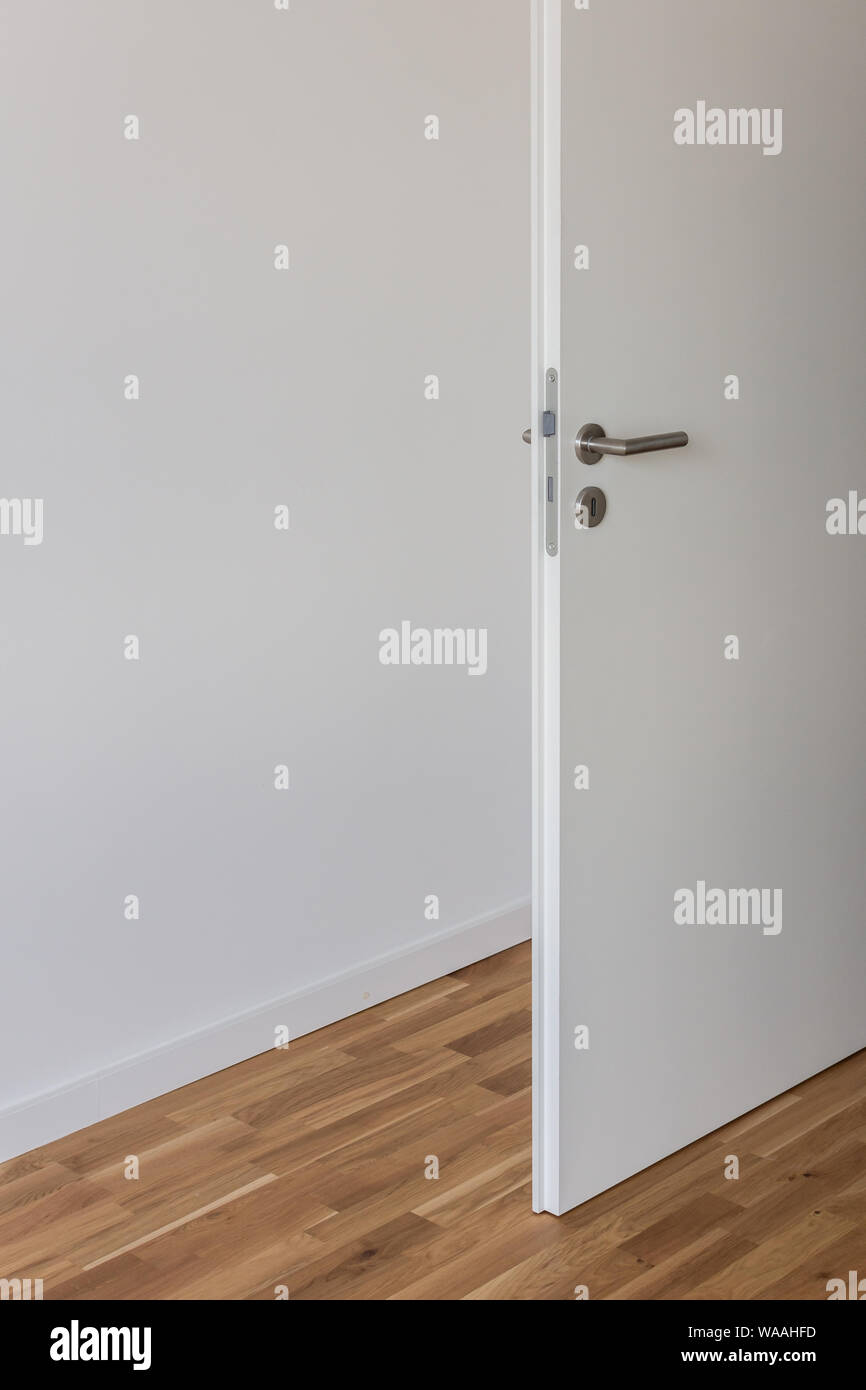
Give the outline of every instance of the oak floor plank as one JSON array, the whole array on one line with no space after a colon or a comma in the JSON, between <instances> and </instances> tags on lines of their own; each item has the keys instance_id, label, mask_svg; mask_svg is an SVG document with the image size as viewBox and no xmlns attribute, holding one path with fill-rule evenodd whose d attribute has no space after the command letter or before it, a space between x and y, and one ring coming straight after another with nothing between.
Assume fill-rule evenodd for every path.
<instances>
[{"instance_id":1,"label":"oak floor plank","mask_svg":"<svg viewBox=\"0 0 866 1390\"><path fill-rule=\"evenodd\" d=\"M641 1257L648 1264L656 1265L669 1258L685 1243L689 1243L710 1229L721 1226L725 1219L742 1213L733 1203L721 1197L708 1193L697 1197L691 1202L658 1220L621 1244L623 1250Z\"/></svg>"},{"instance_id":2,"label":"oak floor plank","mask_svg":"<svg viewBox=\"0 0 866 1390\"><path fill-rule=\"evenodd\" d=\"M463 1011L456 1012L447 1019L410 1033L396 1045L406 1052L421 1051L438 1045L448 1047L453 1039L469 1035L490 1024L500 1023L514 1013L527 1013L531 1006L531 990L528 982L507 991L501 995L495 995Z\"/></svg>"},{"instance_id":3,"label":"oak floor plank","mask_svg":"<svg viewBox=\"0 0 866 1390\"><path fill-rule=\"evenodd\" d=\"M746 1239L717 1228L709 1228L691 1243L672 1250L669 1256L658 1264L644 1270L633 1280L611 1293L610 1298L618 1300L670 1300L690 1297L690 1292L754 1250L754 1245Z\"/></svg>"},{"instance_id":4,"label":"oak floor plank","mask_svg":"<svg viewBox=\"0 0 866 1390\"><path fill-rule=\"evenodd\" d=\"M530 1184L530 954L528 944L468 967L277 1049L264 1037L262 1055L0 1165L0 1278L43 1278L45 1298L120 1299L314 1300L573 1300L584 1286L592 1299L825 1299L828 1280L866 1269L866 1051L847 1059L559 1218L532 1214ZM138 1158L138 1179L125 1176L130 1156Z\"/></svg>"},{"instance_id":5,"label":"oak floor plank","mask_svg":"<svg viewBox=\"0 0 866 1390\"><path fill-rule=\"evenodd\" d=\"M432 1184L424 1177L425 1157L423 1145L411 1154L414 1160L407 1176L393 1176L379 1184L373 1192L368 1185L355 1200L342 1196L328 1180L323 1187L324 1199L337 1207L337 1213L328 1223L321 1236L329 1245L359 1236L373 1223L377 1227L385 1225L397 1218L401 1212L413 1212L430 1198ZM443 1177L435 1184L439 1191L443 1185L449 1191L466 1181L474 1179L480 1182L490 1166L501 1159L503 1152L511 1148L518 1133L525 1135L526 1130L524 1122L517 1126L495 1132L484 1141L462 1152L457 1159L442 1168ZM354 1186L356 1175L344 1172L343 1177Z\"/></svg>"},{"instance_id":6,"label":"oak floor plank","mask_svg":"<svg viewBox=\"0 0 866 1390\"><path fill-rule=\"evenodd\" d=\"M602 1299L615 1296L615 1291L628 1283L646 1267L642 1259L605 1238L597 1238L592 1242L555 1242L476 1287L463 1296L467 1301L485 1301L506 1299L518 1301L574 1301L578 1296Z\"/></svg>"},{"instance_id":7,"label":"oak floor plank","mask_svg":"<svg viewBox=\"0 0 866 1390\"><path fill-rule=\"evenodd\" d=\"M824 1211L817 1210L809 1214L793 1226L787 1226L711 1277L698 1284L689 1295L695 1299L758 1299L766 1289L790 1273L796 1265L832 1241L849 1232L850 1228L845 1221Z\"/></svg>"},{"instance_id":8,"label":"oak floor plank","mask_svg":"<svg viewBox=\"0 0 866 1390\"><path fill-rule=\"evenodd\" d=\"M8 1180L0 1186L0 1215L31 1206L64 1187L77 1181L77 1175L69 1168L59 1163L49 1162Z\"/></svg>"},{"instance_id":9,"label":"oak floor plank","mask_svg":"<svg viewBox=\"0 0 866 1390\"><path fill-rule=\"evenodd\" d=\"M855 1231L850 1231L823 1247L810 1253L808 1257L775 1282L765 1286L760 1295L761 1299L803 1300L815 1298L818 1290L818 1296L827 1298L827 1284L832 1279L842 1278L848 1287L850 1270L858 1271L860 1277L864 1276L862 1229Z\"/></svg>"},{"instance_id":10,"label":"oak floor plank","mask_svg":"<svg viewBox=\"0 0 866 1390\"><path fill-rule=\"evenodd\" d=\"M866 1170L866 1148L857 1140L838 1146L833 1152L811 1159L807 1171L781 1176L775 1190L760 1201L740 1209L736 1216L722 1223L729 1232L743 1235L756 1242L772 1236L777 1230L794 1225L812 1209L821 1206L835 1194L841 1193Z\"/></svg>"}]
</instances>

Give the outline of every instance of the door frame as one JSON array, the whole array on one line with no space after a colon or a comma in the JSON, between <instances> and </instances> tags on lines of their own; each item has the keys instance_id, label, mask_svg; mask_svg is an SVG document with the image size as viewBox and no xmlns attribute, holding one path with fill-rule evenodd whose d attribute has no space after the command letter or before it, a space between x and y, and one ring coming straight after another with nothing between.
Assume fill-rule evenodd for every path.
<instances>
[{"instance_id":1,"label":"door frame","mask_svg":"<svg viewBox=\"0 0 866 1390\"><path fill-rule=\"evenodd\" d=\"M532 0L532 129L531 194L532 218L532 783L532 1094L533 1210L559 1213L559 1062L560 706L560 560L546 552L546 473L542 430L546 371L560 368L560 307L562 248L561 206L562 0ZM560 495L563 457L559 420L554 444L559 454Z\"/></svg>"}]
</instances>

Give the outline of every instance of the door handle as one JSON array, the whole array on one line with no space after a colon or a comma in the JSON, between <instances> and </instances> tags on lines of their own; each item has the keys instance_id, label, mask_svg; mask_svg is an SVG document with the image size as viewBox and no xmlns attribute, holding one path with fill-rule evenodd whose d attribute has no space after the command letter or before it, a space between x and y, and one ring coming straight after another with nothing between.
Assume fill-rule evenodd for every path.
<instances>
[{"instance_id":1,"label":"door handle","mask_svg":"<svg viewBox=\"0 0 866 1390\"><path fill-rule=\"evenodd\" d=\"M685 447L689 442L688 433L677 432L624 439L608 438L600 425L591 423L582 427L575 441L575 450L578 458L586 465L597 464L605 454L627 456Z\"/></svg>"},{"instance_id":2,"label":"door handle","mask_svg":"<svg viewBox=\"0 0 866 1390\"><path fill-rule=\"evenodd\" d=\"M531 446L533 436L532 429L528 428L523 432L522 437L524 443Z\"/></svg>"}]
</instances>

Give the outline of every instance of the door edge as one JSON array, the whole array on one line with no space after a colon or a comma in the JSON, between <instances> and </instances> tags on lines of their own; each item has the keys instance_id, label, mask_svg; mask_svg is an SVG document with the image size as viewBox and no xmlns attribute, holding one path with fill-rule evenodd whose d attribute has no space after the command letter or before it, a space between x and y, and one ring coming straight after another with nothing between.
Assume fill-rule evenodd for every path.
<instances>
[{"instance_id":1,"label":"door edge","mask_svg":"<svg viewBox=\"0 0 866 1390\"><path fill-rule=\"evenodd\" d=\"M545 373L560 366L562 21L562 0L532 0L532 439L532 976L533 1210L559 1213L559 890L560 877L559 550L554 558L547 553L545 532L546 476L542 418L545 407ZM556 450L561 450L561 431L557 420Z\"/></svg>"}]
</instances>

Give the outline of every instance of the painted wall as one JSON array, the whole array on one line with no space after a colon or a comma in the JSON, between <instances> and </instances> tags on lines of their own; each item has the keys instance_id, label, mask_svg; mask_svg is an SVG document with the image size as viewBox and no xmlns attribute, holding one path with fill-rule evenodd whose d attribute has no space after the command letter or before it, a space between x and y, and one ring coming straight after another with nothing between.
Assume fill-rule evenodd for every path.
<instances>
[{"instance_id":1,"label":"painted wall","mask_svg":"<svg viewBox=\"0 0 866 1390\"><path fill-rule=\"evenodd\" d=\"M528 8L523 0L293 0L287 12L268 0L81 0L75 5L10 0L4 7L0 117L3 126L2 387L0 730L3 1074L0 1083L0 1157L271 1045L280 1020L296 1033L527 936L529 884L529 457L519 435L528 422ZM379 633L402 625L487 631L487 668L382 665Z\"/></svg>"}]
</instances>

